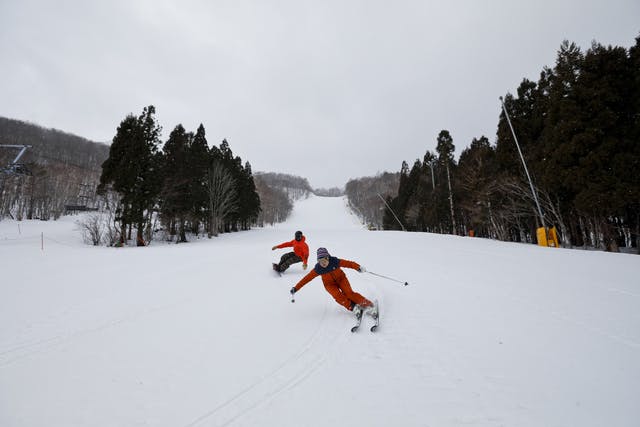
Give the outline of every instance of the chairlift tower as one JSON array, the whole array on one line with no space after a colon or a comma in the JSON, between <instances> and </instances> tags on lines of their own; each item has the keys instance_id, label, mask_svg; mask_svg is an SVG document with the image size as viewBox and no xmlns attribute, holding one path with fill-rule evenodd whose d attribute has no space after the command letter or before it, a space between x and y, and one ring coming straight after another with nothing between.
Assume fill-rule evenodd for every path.
<instances>
[{"instance_id":1,"label":"chairlift tower","mask_svg":"<svg viewBox=\"0 0 640 427\"><path fill-rule=\"evenodd\" d=\"M28 148L33 147L29 145L12 145L0 144L0 148L13 148L20 149L20 151L13 161L6 167L0 169L0 173L10 174L15 175L32 175L31 171L23 164L18 162L24 154Z\"/></svg>"}]
</instances>

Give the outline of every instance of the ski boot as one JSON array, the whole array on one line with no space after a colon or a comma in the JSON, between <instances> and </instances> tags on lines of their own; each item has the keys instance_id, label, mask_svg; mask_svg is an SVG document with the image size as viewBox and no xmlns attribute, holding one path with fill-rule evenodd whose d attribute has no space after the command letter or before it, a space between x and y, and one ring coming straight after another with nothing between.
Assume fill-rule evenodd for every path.
<instances>
[{"instance_id":1,"label":"ski boot","mask_svg":"<svg viewBox=\"0 0 640 427\"><path fill-rule=\"evenodd\" d=\"M374 319L377 319L378 317L378 306L375 302L373 305L365 307L363 312L369 315Z\"/></svg>"},{"instance_id":2,"label":"ski boot","mask_svg":"<svg viewBox=\"0 0 640 427\"><path fill-rule=\"evenodd\" d=\"M352 309L352 311L356 318L356 320L361 320L362 317L364 312L363 308L360 305L356 304L355 304Z\"/></svg>"}]
</instances>

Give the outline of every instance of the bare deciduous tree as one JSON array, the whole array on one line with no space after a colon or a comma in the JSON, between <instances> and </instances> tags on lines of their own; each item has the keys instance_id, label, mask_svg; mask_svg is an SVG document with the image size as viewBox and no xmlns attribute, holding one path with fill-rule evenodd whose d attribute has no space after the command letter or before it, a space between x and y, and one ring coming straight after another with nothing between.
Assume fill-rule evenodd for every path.
<instances>
[{"instance_id":1,"label":"bare deciduous tree","mask_svg":"<svg viewBox=\"0 0 640 427\"><path fill-rule=\"evenodd\" d=\"M209 169L207 173L207 180L206 184L207 190L209 212L208 237L217 236L224 219L238 209L238 198L235 189L235 181L232 175L221 163L216 161Z\"/></svg>"},{"instance_id":2,"label":"bare deciduous tree","mask_svg":"<svg viewBox=\"0 0 640 427\"><path fill-rule=\"evenodd\" d=\"M514 201L511 206L517 209L513 210L514 217L525 217L529 216L536 219L538 218L534 210L535 206L535 202L529 186L522 182L518 182L513 180L508 180L499 185L500 190ZM560 212L559 206L552 201L549 193L537 187L534 187L544 214L549 224L556 225L559 229L559 236L564 246L570 246L571 243L567 227Z\"/></svg>"},{"instance_id":3,"label":"bare deciduous tree","mask_svg":"<svg viewBox=\"0 0 640 427\"><path fill-rule=\"evenodd\" d=\"M260 227L266 224L272 224L285 221L289 216L293 209L293 205L286 192L278 187L273 187L269 185L262 179L262 175L258 175L254 177L257 192L260 198L261 211L259 213L257 222Z\"/></svg>"},{"instance_id":4,"label":"bare deciduous tree","mask_svg":"<svg viewBox=\"0 0 640 427\"><path fill-rule=\"evenodd\" d=\"M90 244L94 246L100 245L103 239L105 225L104 222L104 215L97 213L93 213L84 216L75 223L79 226L83 240L86 244Z\"/></svg>"}]
</instances>

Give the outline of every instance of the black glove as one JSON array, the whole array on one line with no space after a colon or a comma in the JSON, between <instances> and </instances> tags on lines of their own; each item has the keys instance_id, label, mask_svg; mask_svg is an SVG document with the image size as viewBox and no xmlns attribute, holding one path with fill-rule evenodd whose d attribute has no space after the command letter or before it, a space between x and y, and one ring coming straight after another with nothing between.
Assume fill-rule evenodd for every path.
<instances>
[{"instance_id":1,"label":"black glove","mask_svg":"<svg viewBox=\"0 0 640 427\"><path fill-rule=\"evenodd\" d=\"M292 295L296 293L297 291L298 290L294 287L292 287L290 291L290 292Z\"/></svg>"}]
</instances>

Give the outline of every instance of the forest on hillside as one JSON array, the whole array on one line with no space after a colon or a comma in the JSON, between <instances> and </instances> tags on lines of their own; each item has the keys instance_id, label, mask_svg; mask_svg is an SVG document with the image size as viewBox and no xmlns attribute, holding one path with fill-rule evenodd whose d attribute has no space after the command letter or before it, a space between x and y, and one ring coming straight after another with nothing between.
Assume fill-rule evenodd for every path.
<instances>
[{"instance_id":1,"label":"forest on hillside","mask_svg":"<svg viewBox=\"0 0 640 427\"><path fill-rule=\"evenodd\" d=\"M397 196L387 199L397 218L387 209L384 220L385 229L399 229L487 237L507 241L534 242L537 227L555 226L565 247L594 247L612 251L637 249L640 232L640 91L640 36L630 49L593 43L586 53L569 41L562 42L553 68L544 67L537 82L523 79L515 94L505 94L504 106L513 127L513 133L503 110L499 118L496 143L492 145L486 136L477 137L454 159L454 138L447 129L437 135L435 152L428 151L411 166L403 161ZM523 166L516 140L526 161ZM529 185L524 165L532 178Z\"/></svg>"},{"instance_id":2,"label":"forest on hillside","mask_svg":"<svg viewBox=\"0 0 640 427\"><path fill-rule=\"evenodd\" d=\"M57 219L72 207L98 207L100 203L95 193L101 171L101 165L107 157L109 149L108 145L94 142L81 137L53 129L48 129L28 122L0 117L0 205L0 219L7 217L18 219ZM12 173L9 167L25 146L27 147L19 161L19 173Z\"/></svg>"},{"instance_id":3,"label":"forest on hillside","mask_svg":"<svg viewBox=\"0 0 640 427\"><path fill-rule=\"evenodd\" d=\"M288 218L292 211L295 200L306 198L314 192L307 179L301 177L288 174L271 172L256 172L254 178L261 202L261 211L258 217L257 226L272 225L275 223L283 222Z\"/></svg>"},{"instance_id":4,"label":"forest on hillside","mask_svg":"<svg viewBox=\"0 0 640 427\"><path fill-rule=\"evenodd\" d=\"M372 230L380 230L384 228L384 212L388 209L385 205L385 200L394 198L398 191L400 173L383 172L371 177L354 178L348 181L345 187L345 194L348 198L348 202L350 207L360 218L363 224Z\"/></svg>"}]
</instances>

